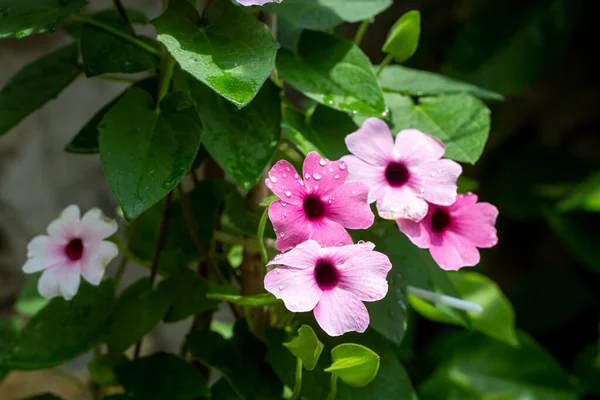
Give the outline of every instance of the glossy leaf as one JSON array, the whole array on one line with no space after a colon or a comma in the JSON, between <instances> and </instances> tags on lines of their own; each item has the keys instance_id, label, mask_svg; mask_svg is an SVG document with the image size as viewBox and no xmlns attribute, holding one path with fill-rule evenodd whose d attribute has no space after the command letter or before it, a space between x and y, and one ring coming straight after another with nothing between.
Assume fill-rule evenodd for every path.
<instances>
[{"instance_id":1,"label":"glossy leaf","mask_svg":"<svg viewBox=\"0 0 600 400\"><path fill-rule=\"evenodd\" d=\"M417 104L409 97L393 93L386 93L385 98L391 113L392 131L396 133L403 129L413 128L441 139L446 146L445 157L459 161L474 164L482 154L490 129L490 111L481 101L473 97L462 94L432 97L422 97Z\"/></svg>"},{"instance_id":2,"label":"glossy leaf","mask_svg":"<svg viewBox=\"0 0 600 400\"><path fill-rule=\"evenodd\" d=\"M387 38L382 50L387 53L393 56L395 61L401 63L409 59L416 51L418 46L421 28L420 25L420 13L416 10L411 10L400 17L390 30Z\"/></svg>"},{"instance_id":3,"label":"glossy leaf","mask_svg":"<svg viewBox=\"0 0 600 400\"><path fill-rule=\"evenodd\" d=\"M600 211L600 171L597 171L589 176L586 180L581 183L567 196L559 203L558 207L561 211L582 210L593 212L597 212Z\"/></svg>"},{"instance_id":4,"label":"glossy leaf","mask_svg":"<svg viewBox=\"0 0 600 400\"><path fill-rule=\"evenodd\" d=\"M240 110L214 93L201 83L193 80L187 73L178 80L177 86L189 91L191 97L196 105L196 109L203 125L203 144L211 155L223 170L235 180L242 188L249 190L257 183L272 158L278 143L281 120L279 89L271 82L266 82L254 100L244 108Z\"/></svg>"},{"instance_id":5,"label":"glossy leaf","mask_svg":"<svg viewBox=\"0 0 600 400\"><path fill-rule=\"evenodd\" d=\"M370 383L375 377L379 369L380 361L379 356L371 350L363 346L352 343L346 343L337 346L331 350L331 354L333 363L325 371L336 375L345 383L350 386L362 387Z\"/></svg>"},{"instance_id":6,"label":"glossy leaf","mask_svg":"<svg viewBox=\"0 0 600 400\"><path fill-rule=\"evenodd\" d=\"M71 14L75 13L88 2L85 0L38 0L26 1L0 0L0 39L11 37L21 38L30 35L41 33L54 31L62 20Z\"/></svg>"},{"instance_id":7,"label":"glossy leaf","mask_svg":"<svg viewBox=\"0 0 600 400\"><path fill-rule=\"evenodd\" d=\"M335 26L343 22L356 22L373 17L388 8L392 4L392 0L286 0L278 4L266 4L265 9L285 18L296 25L302 28L316 30L324 30Z\"/></svg>"},{"instance_id":8,"label":"glossy leaf","mask_svg":"<svg viewBox=\"0 0 600 400\"><path fill-rule=\"evenodd\" d=\"M484 89L477 86L434 73L410 68L398 65L386 66L379 76L379 81L384 91L393 92L405 95L414 96L424 96L454 94L464 93L484 100L493 101L499 101L503 99L501 95L489 90Z\"/></svg>"},{"instance_id":9,"label":"glossy leaf","mask_svg":"<svg viewBox=\"0 0 600 400\"><path fill-rule=\"evenodd\" d=\"M159 399L182 400L196 399L209 394L207 382L201 374L193 367L182 359L170 354L160 352L144 358L137 359L115 369L116 377L128 393L137 399Z\"/></svg>"},{"instance_id":10,"label":"glossy leaf","mask_svg":"<svg viewBox=\"0 0 600 400\"><path fill-rule=\"evenodd\" d=\"M290 342L282 343L293 355L301 360L305 369L310 370L314 369L318 361L324 346L319 340L315 333L309 325L302 325L298 331L298 336L293 339Z\"/></svg>"},{"instance_id":11,"label":"glossy leaf","mask_svg":"<svg viewBox=\"0 0 600 400\"><path fill-rule=\"evenodd\" d=\"M277 66L281 78L308 97L326 106L350 113L377 116L386 111L382 93L369 60L363 52L352 42L325 33L310 31L304 31L300 38L297 56L286 50L280 50L277 59Z\"/></svg>"},{"instance_id":12,"label":"glossy leaf","mask_svg":"<svg viewBox=\"0 0 600 400\"><path fill-rule=\"evenodd\" d=\"M244 321L239 321L235 326L233 339L227 340L217 333L210 331L197 331L188 336L188 342L192 356L204 364L217 369L224 375L240 397L246 400L265 399L271 399L278 398L282 391L282 386L271 368L264 361L266 350L265 345L252 335Z\"/></svg>"},{"instance_id":13,"label":"glossy leaf","mask_svg":"<svg viewBox=\"0 0 600 400\"><path fill-rule=\"evenodd\" d=\"M106 280L97 287L88 284L83 280L78 293L70 302L60 298L55 298L41 311L30 320L10 347L0 358L0 368L8 368L28 370L50 368L71 360L88 351L101 342L105 331L106 325L114 303L114 288L111 280Z\"/></svg>"},{"instance_id":14,"label":"glossy leaf","mask_svg":"<svg viewBox=\"0 0 600 400\"><path fill-rule=\"evenodd\" d=\"M164 322L176 322L201 312L217 309L218 301L207 299L206 295L209 290L209 286L203 278L188 268L180 268L159 284L161 288L169 293L174 294L171 304L164 318Z\"/></svg>"},{"instance_id":15,"label":"glossy leaf","mask_svg":"<svg viewBox=\"0 0 600 400\"><path fill-rule=\"evenodd\" d=\"M81 68L78 62L79 53L77 44L71 44L54 51L28 64L9 80L0 91L0 136L6 133L14 126L30 114L54 98L80 74ZM4 28L0 12L0 30Z\"/></svg>"},{"instance_id":16,"label":"glossy leaf","mask_svg":"<svg viewBox=\"0 0 600 400\"><path fill-rule=\"evenodd\" d=\"M142 89L133 88L107 113L98 127L100 134L100 156L107 179L127 219L132 220L161 199L175 186L190 169L200 146L201 125L192 103L188 96L181 92L174 92L164 97L158 110L151 95Z\"/></svg>"},{"instance_id":17,"label":"glossy leaf","mask_svg":"<svg viewBox=\"0 0 600 400\"><path fill-rule=\"evenodd\" d=\"M182 69L240 108L246 106L256 95L274 68L275 57L278 45L266 25L244 11L242 7L237 6L228 1L218 1L209 7L201 20L193 6L184 0L174 0L169 5L168 10L152 22L158 32L158 40L165 45Z\"/></svg>"}]
</instances>

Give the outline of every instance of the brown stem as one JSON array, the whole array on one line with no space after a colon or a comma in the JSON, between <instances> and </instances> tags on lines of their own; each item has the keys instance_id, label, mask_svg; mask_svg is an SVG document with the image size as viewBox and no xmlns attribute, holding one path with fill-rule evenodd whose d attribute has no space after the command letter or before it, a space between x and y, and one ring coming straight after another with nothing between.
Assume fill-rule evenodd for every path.
<instances>
[{"instance_id":1,"label":"brown stem","mask_svg":"<svg viewBox=\"0 0 600 400\"><path fill-rule=\"evenodd\" d=\"M135 37L137 35L136 34L131 21L127 13L120 0L113 0L113 3L122 20L127 24L130 34Z\"/></svg>"}]
</instances>

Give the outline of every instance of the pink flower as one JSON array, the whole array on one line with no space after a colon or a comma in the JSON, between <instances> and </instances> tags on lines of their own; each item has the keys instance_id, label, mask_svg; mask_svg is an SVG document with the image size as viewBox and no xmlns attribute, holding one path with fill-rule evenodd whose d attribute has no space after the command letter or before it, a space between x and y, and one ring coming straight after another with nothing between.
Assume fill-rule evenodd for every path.
<instances>
[{"instance_id":1,"label":"pink flower","mask_svg":"<svg viewBox=\"0 0 600 400\"><path fill-rule=\"evenodd\" d=\"M91 209L81 219L79 206L71 205L64 210L57 219L50 224L47 229L48 235L35 236L28 244L27 261L21 269L26 273L34 273L40 271L44 271L38 282L38 290L43 297L50 298L60 296L68 300L74 297L78 290L80 283L80 275L92 285L98 285L102 278L107 264L118 255L118 248L114 243L103 240L116 232L118 227L116 221L106 218L98 208Z\"/></svg>"},{"instance_id":2,"label":"pink flower","mask_svg":"<svg viewBox=\"0 0 600 400\"><path fill-rule=\"evenodd\" d=\"M315 318L323 330L331 336L338 336L351 331L364 332L369 324L369 315L363 301L371 302L383 299L388 291L386 276L392 267L387 255L374 251L373 243L362 243L336 247L321 247L316 241L308 240L289 251L276 257L268 265L282 265L267 273L264 281L265 289L284 301L285 307L294 312L307 312L313 310Z\"/></svg>"},{"instance_id":3,"label":"pink flower","mask_svg":"<svg viewBox=\"0 0 600 400\"><path fill-rule=\"evenodd\" d=\"M495 223L498 213L497 208L489 203L477 203L478 197L471 193L463 195L458 195L455 203L448 207L431 205L425 218L418 223L404 219L397 220L398 227L417 247L429 249L432 256L441 268L445 270L457 270L465 266L473 266L479 263L480 259L478 248L489 248L495 246L497 242Z\"/></svg>"},{"instance_id":4,"label":"pink flower","mask_svg":"<svg viewBox=\"0 0 600 400\"><path fill-rule=\"evenodd\" d=\"M283 0L236 0L238 3L244 6L250 6L257 5L261 6L265 4L273 2L278 3L282 1Z\"/></svg>"},{"instance_id":5,"label":"pink flower","mask_svg":"<svg viewBox=\"0 0 600 400\"><path fill-rule=\"evenodd\" d=\"M370 118L354 133L347 136L345 141L349 151L354 154L341 158L349 165L349 181L363 182L369 186L369 203L376 201L379 214L382 218L389 219L407 218L417 222L427 215L428 204L449 205L455 201L457 188L456 181L463 169L454 161L441 158L445 151L444 145L438 140L415 129L407 129L399 132L394 142L390 129L384 122L376 118Z\"/></svg>"},{"instance_id":6,"label":"pink flower","mask_svg":"<svg viewBox=\"0 0 600 400\"><path fill-rule=\"evenodd\" d=\"M269 177L265 181L267 187L282 200L270 204L268 214L277 235L276 248L284 251L308 239L315 240L324 246L352 243L352 239L344 228L355 229L366 229L374 223L374 216L367 202L368 187L359 182L345 183L348 175L346 163L338 161L330 161L321 157L314 151L307 155L303 165L303 174L301 178L290 163L284 160L277 162L268 173Z\"/></svg>"}]
</instances>

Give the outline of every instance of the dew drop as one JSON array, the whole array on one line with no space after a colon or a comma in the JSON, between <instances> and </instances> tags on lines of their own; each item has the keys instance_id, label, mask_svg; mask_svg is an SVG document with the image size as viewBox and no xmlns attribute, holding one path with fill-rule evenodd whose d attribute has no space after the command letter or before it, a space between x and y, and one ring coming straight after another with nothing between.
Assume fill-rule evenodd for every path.
<instances>
[{"instance_id":1,"label":"dew drop","mask_svg":"<svg viewBox=\"0 0 600 400\"><path fill-rule=\"evenodd\" d=\"M287 190L283 193L288 197L291 197L291 191Z\"/></svg>"},{"instance_id":2,"label":"dew drop","mask_svg":"<svg viewBox=\"0 0 600 400\"><path fill-rule=\"evenodd\" d=\"M285 235L284 231L283 233L282 231L280 234L280 237L284 237Z\"/></svg>"},{"instance_id":3,"label":"dew drop","mask_svg":"<svg viewBox=\"0 0 600 400\"><path fill-rule=\"evenodd\" d=\"M282 201L280 201L280 202L282 206L282 207L286 207L287 205L287 203Z\"/></svg>"},{"instance_id":4,"label":"dew drop","mask_svg":"<svg viewBox=\"0 0 600 400\"><path fill-rule=\"evenodd\" d=\"M334 176L335 181L336 180L339 179L339 175L337 174L335 175Z\"/></svg>"},{"instance_id":5,"label":"dew drop","mask_svg":"<svg viewBox=\"0 0 600 400\"><path fill-rule=\"evenodd\" d=\"M329 172L333 172L333 168L329 168Z\"/></svg>"},{"instance_id":6,"label":"dew drop","mask_svg":"<svg viewBox=\"0 0 600 400\"><path fill-rule=\"evenodd\" d=\"M340 170L345 170L347 168L347 164L345 162L341 161L342 162L339 162L338 166Z\"/></svg>"},{"instance_id":7,"label":"dew drop","mask_svg":"<svg viewBox=\"0 0 600 400\"><path fill-rule=\"evenodd\" d=\"M328 103L329 105L333 105L333 100L329 100Z\"/></svg>"},{"instance_id":8,"label":"dew drop","mask_svg":"<svg viewBox=\"0 0 600 400\"><path fill-rule=\"evenodd\" d=\"M286 178L287 177L286 173L284 173L282 174L283 178Z\"/></svg>"},{"instance_id":9,"label":"dew drop","mask_svg":"<svg viewBox=\"0 0 600 400\"><path fill-rule=\"evenodd\" d=\"M318 190L319 186L317 185L315 185L314 188L315 191Z\"/></svg>"},{"instance_id":10,"label":"dew drop","mask_svg":"<svg viewBox=\"0 0 600 400\"><path fill-rule=\"evenodd\" d=\"M274 176L270 176L269 178L271 182L276 183L277 181L276 177Z\"/></svg>"},{"instance_id":11,"label":"dew drop","mask_svg":"<svg viewBox=\"0 0 600 400\"><path fill-rule=\"evenodd\" d=\"M313 173L313 175L312 175L315 180L320 180L322 177L323 176L318 173Z\"/></svg>"},{"instance_id":12,"label":"dew drop","mask_svg":"<svg viewBox=\"0 0 600 400\"><path fill-rule=\"evenodd\" d=\"M333 200L331 199L329 199L328 202L328 204L331 204Z\"/></svg>"},{"instance_id":13,"label":"dew drop","mask_svg":"<svg viewBox=\"0 0 600 400\"><path fill-rule=\"evenodd\" d=\"M289 172L290 172L290 168L288 167L286 167L286 171Z\"/></svg>"},{"instance_id":14,"label":"dew drop","mask_svg":"<svg viewBox=\"0 0 600 400\"><path fill-rule=\"evenodd\" d=\"M354 195L355 193L356 195L356 191L354 189L351 193Z\"/></svg>"},{"instance_id":15,"label":"dew drop","mask_svg":"<svg viewBox=\"0 0 600 400\"><path fill-rule=\"evenodd\" d=\"M310 174L309 173L305 173L305 179L308 179L306 180L310 179Z\"/></svg>"},{"instance_id":16,"label":"dew drop","mask_svg":"<svg viewBox=\"0 0 600 400\"><path fill-rule=\"evenodd\" d=\"M355 115L357 115L358 111L357 113L357 110L352 110L352 114Z\"/></svg>"},{"instance_id":17,"label":"dew drop","mask_svg":"<svg viewBox=\"0 0 600 400\"><path fill-rule=\"evenodd\" d=\"M298 179L299 177L300 176L296 173L293 175L294 179Z\"/></svg>"},{"instance_id":18,"label":"dew drop","mask_svg":"<svg viewBox=\"0 0 600 400\"><path fill-rule=\"evenodd\" d=\"M319 162L319 165L324 166L326 165L326 160L323 158L321 158Z\"/></svg>"},{"instance_id":19,"label":"dew drop","mask_svg":"<svg viewBox=\"0 0 600 400\"><path fill-rule=\"evenodd\" d=\"M287 217L287 212L284 212L284 217Z\"/></svg>"},{"instance_id":20,"label":"dew drop","mask_svg":"<svg viewBox=\"0 0 600 400\"><path fill-rule=\"evenodd\" d=\"M278 275L279 274L281 273L281 269L279 268L276 269Z\"/></svg>"},{"instance_id":21,"label":"dew drop","mask_svg":"<svg viewBox=\"0 0 600 400\"><path fill-rule=\"evenodd\" d=\"M273 185L272 184L269 180L268 182L267 180L266 185L269 189L271 189Z\"/></svg>"},{"instance_id":22,"label":"dew drop","mask_svg":"<svg viewBox=\"0 0 600 400\"><path fill-rule=\"evenodd\" d=\"M299 249L303 249L303 245L301 244L299 244L295 246L297 247L295 248Z\"/></svg>"},{"instance_id":23,"label":"dew drop","mask_svg":"<svg viewBox=\"0 0 600 400\"><path fill-rule=\"evenodd\" d=\"M359 240L357 243L357 244L362 245L366 244L365 243L365 241L363 240Z\"/></svg>"},{"instance_id":24,"label":"dew drop","mask_svg":"<svg viewBox=\"0 0 600 400\"><path fill-rule=\"evenodd\" d=\"M304 186L304 181L300 180L298 180L298 183L302 186Z\"/></svg>"},{"instance_id":25,"label":"dew drop","mask_svg":"<svg viewBox=\"0 0 600 400\"><path fill-rule=\"evenodd\" d=\"M283 286L281 285L277 288L281 291L283 290Z\"/></svg>"},{"instance_id":26,"label":"dew drop","mask_svg":"<svg viewBox=\"0 0 600 400\"><path fill-rule=\"evenodd\" d=\"M430 172L431 177L435 177L436 175L436 173L432 171L431 174Z\"/></svg>"}]
</instances>

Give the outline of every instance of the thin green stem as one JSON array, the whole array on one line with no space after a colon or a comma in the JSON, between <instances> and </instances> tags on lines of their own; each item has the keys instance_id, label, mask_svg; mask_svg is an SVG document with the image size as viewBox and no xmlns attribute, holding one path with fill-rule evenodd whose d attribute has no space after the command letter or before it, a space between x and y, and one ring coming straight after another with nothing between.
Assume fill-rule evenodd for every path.
<instances>
[{"instance_id":1,"label":"thin green stem","mask_svg":"<svg viewBox=\"0 0 600 400\"><path fill-rule=\"evenodd\" d=\"M380 65L378 71L377 69L376 75L379 76L385 67L393 60L393 56L390 54L388 54L384 59Z\"/></svg>"},{"instance_id":2,"label":"thin green stem","mask_svg":"<svg viewBox=\"0 0 600 400\"><path fill-rule=\"evenodd\" d=\"M332 374L331 377L331 387L330 392L326 400L335 400L337 393L337 385L338 377L334 374Z\"/></svg>"},{"instance_id":3,"label":"thin green stem","mask_svg":"<svg viewBox=\"0 0 600 400\"><path fill-rule=\"evenodd\" d=\"M302 362L300 358L297 358L296 361L295 382L293 392L289 400L295 400L299 398L302 384L302 368L303 370Z\"/></svg>"},{"instance_id":4,"label":"thin green stem","mask_svg":"<svg viewBox=\"0 0 600 400\"><path fill-rule=\"evenodd\" d=\"M354 43L358 46L359 46L371 22L371 19L366 19L365 21L364 19L358 29L354 39Z\"/></svg>"},{"instance_id":5,"label":"thin green stem","mask_svg":"<svg viewBox=\"0 0 600 400\"><path fill-rule=\"evenodd\" d=\"M265 207L263 213L259 222L257 233L257 242L261 255L263 265L266 265L268 261L268 256L266 248L264 242L264 234L267 220L268 216L268 207Z\"/></svg>"},{"instance_id":6,"label":"thin green stem","mask_svg":"<svg viewBox=\"0 0 600 400\"><path fill-rule=\"evenodd\" d=\"M164 52L161 61L161 71L159 79L158 96L158 105L160 105L160 102L168 92L169 90L173 74L175 63L175 59L164 48Z\"/></svg>"},{"instance_id":7,"label":"thin green stem","mask_svg":"<svg viewBox=\"0 0 600 400\"><path fill-rule=\"evenodd\" d=\"M117 270L115 274L114 281L115 289L118 289L121 280L124 273L126 269L127 264L129 260L128 259L125 255L123 255L118 266Z\"/></svg>"},{"instance_id":8,"label":"thin green stem","mask_svg":"<svg viewBox=\"0 0 600 400\"><path fill-rule=\"evenodd\" d=\"M74 14L70 17L76 21L91 25L110 33L116 36L137 46L151 54L155 55L160 56L160 51L148 44L120 30L110 26L91 18L78 14Z\"/></svg>"},{"instance_id":9,"label":"thin green stem","mask_svg":"<svg viewBox=\"0 0 600 400\"><path fill-rule=\"evenodd\" d=\"M131 21L124 8L120 0L113 0L113 3L122 20L127 24L129 30L131 35L135 38L136 34Z\"/></svg>"}]
</instances>

